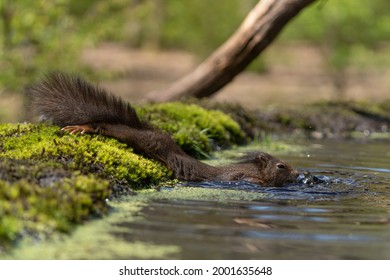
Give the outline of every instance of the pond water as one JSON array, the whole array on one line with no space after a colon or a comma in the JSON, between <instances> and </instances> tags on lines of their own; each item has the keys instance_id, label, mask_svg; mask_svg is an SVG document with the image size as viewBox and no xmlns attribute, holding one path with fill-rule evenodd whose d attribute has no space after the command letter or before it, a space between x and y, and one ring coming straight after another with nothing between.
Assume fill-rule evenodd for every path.
<instances>
[{"instance_id":1,"label":"pond water","mask_svg":"<svg viewBox=\"0 0 390 280\"><path fill-rule=\"evenodd\" d=\"M105 258L124 259L128 258L187 259L390 259L390 142L352 142L321 142L304 144L300 152L282 153L276 155L286 160L305 174L300 176L299 182L282 188L263 188L243 183L186 183L180 188L163 188L158 192L147 192L115 204L113 213L107 218L82 226L70 237L52 244L22 247L15 251L11 258Z\"/></svg>"}]
</instances>

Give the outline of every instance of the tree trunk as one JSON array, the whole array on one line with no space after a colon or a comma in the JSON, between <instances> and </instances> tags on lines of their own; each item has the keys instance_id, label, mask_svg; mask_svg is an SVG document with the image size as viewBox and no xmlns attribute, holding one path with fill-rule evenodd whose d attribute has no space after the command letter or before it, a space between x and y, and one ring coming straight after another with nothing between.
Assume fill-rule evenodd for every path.
<instances>
[{"instance_id":1,"label":"tree trunk","mask_svg":"<svg viewBox=\"0 0 390 280\"><path fill-rule=\"evenodd\" d=\"M177 100L184 97L192 97L201 98L210 96L230 82L238 74L243 70L272 42L287 23L291 19L307 6L317 0L260 0L258 4L253 8L236 32L220 47L193 71L176 82L173 83L168 89L150 93L146 98L151 101L168 101Z\"/></svg>"}]
</instances>

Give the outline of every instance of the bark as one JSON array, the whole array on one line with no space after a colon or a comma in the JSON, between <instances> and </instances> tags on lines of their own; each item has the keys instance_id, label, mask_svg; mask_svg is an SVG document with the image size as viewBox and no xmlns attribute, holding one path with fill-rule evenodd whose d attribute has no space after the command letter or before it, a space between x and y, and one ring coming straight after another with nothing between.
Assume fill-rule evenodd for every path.
<instances>
[{"instance_id":1,"label":"bark","mask_svg":"<svg viewBox=\"0 0 390 280\"><path fill-rule=\"evenodd\" d=\"M193 71L179 80L173 83L168 89L150 93L147 99L159 102L177 100L186 97L194 97L198 98L209 97L230 82L254 60L276 37L287 23L303 9L317 0L261 0L250 12L238 29L229 39Z\"/></svg>"}]
</instances>

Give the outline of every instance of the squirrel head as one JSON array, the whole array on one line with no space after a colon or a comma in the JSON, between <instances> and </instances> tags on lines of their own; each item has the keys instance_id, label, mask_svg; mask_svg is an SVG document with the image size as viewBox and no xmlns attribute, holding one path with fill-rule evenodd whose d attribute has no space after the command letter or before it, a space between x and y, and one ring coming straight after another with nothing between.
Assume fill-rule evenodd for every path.
<instances>
[{"instance_id":1,"label":"squirrel head","mask_svg":"<svg viewBox=\"0 0 390 280\"><path fill-rule=\"evenodd\" d=\"M240 159L240 161L227 167L227 180L238 181L244 181L265 186L272 186L279 187L285 184L295 182L299 174L297 170L293 169L288 163L263 152L256 152L252 153L249 153Z\"/></svg>"}]
</instances>

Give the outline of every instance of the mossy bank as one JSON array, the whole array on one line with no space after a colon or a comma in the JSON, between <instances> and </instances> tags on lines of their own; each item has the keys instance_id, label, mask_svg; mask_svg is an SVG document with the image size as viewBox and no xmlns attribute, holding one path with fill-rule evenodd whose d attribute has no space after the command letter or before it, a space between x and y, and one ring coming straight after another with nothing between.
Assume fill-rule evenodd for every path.
<instances>
[{"instance_id":1,"label":"mossy bank","mask_svg":"<svg viewBox=\"0 0 390 280\"><path fill-rule=\"evenodd\" d=\"M147 188L172 181L172 174L162 164L133 153L132 148L107 137L86 135L72 135L62 132L59 127L46 124L25 124L0 124L0 250L8 247L14 242L25 236L40 238L59 232L68 232L74 224L81 223L89 218L104 215L109 210L106 201L110 197L125 194L133 194L135 190ZM173 135L173 137L186 152L198 157L205 157L216 147L225 147L245 142L246 137L241 131L240 126L228 116L218 111L204 109L198 106L178 103L169 103L158 105L151 105L136 109L142 118Z\"/></svg>"}]
</instances>

